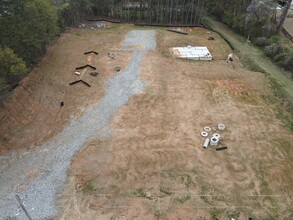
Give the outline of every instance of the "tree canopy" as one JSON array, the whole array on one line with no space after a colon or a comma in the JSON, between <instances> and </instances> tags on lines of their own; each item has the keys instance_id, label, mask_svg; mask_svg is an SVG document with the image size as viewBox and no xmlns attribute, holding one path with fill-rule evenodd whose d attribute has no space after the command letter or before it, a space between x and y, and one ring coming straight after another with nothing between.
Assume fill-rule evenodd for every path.
<instances>
[{"instance_id":1,"label":"tree canopy","mask_svg":"<svg viewBox=\"0 0 293 220\"><path fill-rule=\"evenodd\" d=\"M14 85L23 75L27 73L27 68L24 61L19 57L15 54L13 50L7 47L1 48L0 46L0 90L1 94L0 98L6 95L10 88L9 84L10 85Z\"/></svg>"}]
</instances>

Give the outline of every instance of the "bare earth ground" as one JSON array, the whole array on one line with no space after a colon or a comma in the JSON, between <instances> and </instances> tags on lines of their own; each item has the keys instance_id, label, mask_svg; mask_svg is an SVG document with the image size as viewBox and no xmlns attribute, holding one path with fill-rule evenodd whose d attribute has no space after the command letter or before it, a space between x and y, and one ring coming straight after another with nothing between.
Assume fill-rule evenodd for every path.
<instances>
[{"instance_id":1,"label":"bare earth ground","mask_svg":"<svg viewBox=\"0 0 293 220\"><path fill-rule=\"evenodd\" d=\"M263 94L271 94L265 74L245 70L239 62L227 63L224 60L230 49L218 35L214 34L216 41L207 41L208 34L206 29L194 29L187 37L157 29L157 51L149 52L141 67L140 76L148 85L144 93L133 97L113 118L110 126L113 130L110 137L93 141L83 148L73 160L66 189L58 202L61 209L58 219L225 219L233 217L239 219L292 219L293 215L292 134L275 118L274 110L261 98ZM186 46L186 44L207 45L215 59L211 62L195 62L176 59L169 55L168 49L173 46ZM211 126L214 132L219 122L225 123L227 129L221 133L222 143L229 148L224 151L216 151L212 148L202 149L204 139L200 136L203 126ZM113 38L108 41L116 42Z\"/></svg>"},{"instance_id":2,"label":"bare earth ground","mask_svg":"<svg viewBox=\"0 0 293 220\"><path fill-rule=\"evenodd\" d=\"M140 76L146 82L147 87L143 94L132 97L126 105L122 107L111 121L112 134L103 138L98 133L96 140L89 143L75 156L69 173L67 186L58 201L60 213L57 219L224 219L231 216L240 219L293 219L293 180L292 135L275 116L274 110L260 97L272 94L264 74L245 70L236 58L235 62L229 64L224 61L230 50L226 43L216 34L208 34L206 29L196 28L187 37L156 28L158 49L148 53L141 67ZM73 29L66 33L52 46L40 64L21 84L0 112L0 155L10 155L9 149L18 149L35 148L60 132L70 121L79 117L105 95L104 86L108 80L118 74L114 70L115 66L120 66L124 69L130 58L130 53L119 51L120 43L132 26L115 26L110 29L100 30ZM195 62L176 59L170 56L168 48L176 46L189 45L208 46L215 60L211 62ZM227 129L221 133L222 144L228 146L227 150L218 152L211 148L202 149L204 139L199 135L204 126L211 126L214 130L219 122L226 123ZM82 74L81 78L91 84L91 89L81 84L70 87L67 83L80 78L74 75L74 68L87 63L96 66L100 75L96 78L87 75L90 71ZM26 171L26 175L33 180L38 174L38 168ZM86 50L95 50L101 53L96 57L82 55ZM117 58L113 60L107 57L108 52L114 52ZM275 73L277 69L266 65L267 61L260 63ZM216 37L215 41L207 41L209 35ZM60 109L60 101L65 101L65 106ZM0 158L0 163L6 163L6 159Z\"/></svg>"},{"instance_id":3,"label":"bare earth ground","mask_svg":"<svg viewBox=\"0 0 293 220\"><path fill-rule=\"evenodd\" d=\"M29 146L32 148L41 144L46 140L59 133L72 119L77 118L89 107L98 102L104 94L104 86L108 79L117 74L114 70L115 66L120 66L123 71L130 56L123 52L123 58L116 49L127 30L118 28L115 35L111 35L112 28L98 30L74 29L61 35L55 44L49 48L47 54L28 77L24 79L16 89L11 97L0 110L0 153L4 153L11 149L20 149ZM92 70L81 71L81 76L74 75L75 68L86 64L90 64L96 67L100 75L96 78L89 75ZM69 87L69 83L78 79L82 79L87 82L92 86L90 89L82 84L77 84ZM83 53L90 50L94 50L100 53L98 56L94 55L84 55ZM106 55L109 51L116 55L117 59L113 60ZM64 101L66 107L60 108L60 102Z\"/></svg>"}]
</instances>

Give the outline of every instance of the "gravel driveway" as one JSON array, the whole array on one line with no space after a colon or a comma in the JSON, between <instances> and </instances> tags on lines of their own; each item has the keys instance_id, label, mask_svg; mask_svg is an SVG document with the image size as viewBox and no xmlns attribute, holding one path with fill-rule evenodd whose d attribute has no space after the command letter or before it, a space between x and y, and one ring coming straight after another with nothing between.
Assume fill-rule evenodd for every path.
<instances>
[{"instance_id":1,"label":"gravel driveway","mask_svg":"<svg viewBox=\"0 0 293 220\"><path fill-rule=\"evenodd\" d=\"M14 152L10 158L4 158L5 164L0 165L0 219L10 216L19 219L27 219L23 211L19 211L19 205L15 197L16 194L20 195L33 219L44 219L55 216L58 210L55 204L55 198L58 193L62 192L67 175L67 171L70 165L71 160L75 153L82 148L85 144L93 139L101 129L107 128L110 119L120 107L124 105L132 95L144 91L144 82L139 79L139 70L140 64L143 60L146 52L156 48L156 31L149 31L138 30L129 32L121 46L121 50L132 50L132 57L128 65L126 70L116 77L111 79L106 86L106 95L99 103L88 111L80 118L70 123L62 132L52 139L36 150L20 151ZM34 181L27 179L27 170L39 170L37 177ZM24 192L20 190L24 182L26 186Z\"/></svg>"}]
</instances>

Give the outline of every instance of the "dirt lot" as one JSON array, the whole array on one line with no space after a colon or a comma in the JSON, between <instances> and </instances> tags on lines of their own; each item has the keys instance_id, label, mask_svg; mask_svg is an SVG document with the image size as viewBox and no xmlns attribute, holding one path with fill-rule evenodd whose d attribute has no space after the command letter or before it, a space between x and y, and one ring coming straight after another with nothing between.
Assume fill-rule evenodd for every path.
<instances>
[{"instance_id":1,"label":"dirt lot","mask_svg":"<svg viewBox=\"0 0 293 220\"><path fill-rule=\"evenodd\" d=\"M292 135L275 116L275 111L262 99L263 95L270 95L272 91L266 86L268 81L264 74L245 70L237 59L232 64L224 61L231 48L217 35L211 34L216 38L215 42L206 40L209 35L205 29L198 28L191 31L187 37L157 29L158 47L156 51L149 52L141 67L140 76L148 85L144 93L131 98L126 106L121 108L111 122L112 135L91 142L80 151L73 160L66 188L58 202L60 209L59 219L225 219L233 217L239 219L292 219L293 165ZM186 46L186 44L207 45L215 59L211 62L197 62L174 59L168 52L171 46ZM228 127L221 133L221 143L229 148L221 152L212 148L202 149L204 139L200 136L203 126L210 126L216 132L216 125L221 122ZM84 93L80 102L92 103L97 100L91 97L91 93ZM109 38L106 45L117 44L114 38ZM104 42L97 36L96 41Z\"/></svg>"},{"instance_id":2,"label":"dirt lot","mask_svg":"<svg viewBox=\"0 0 293 220\"><path fill-rule=\"evenodd\" d=\"M116 74L114 68L119 65L123 71L130 56L123 52L123 57L118 55L117 47L127 31L127 27L122 29L116 26L113 27L99 30L75 29L61 35L55 44L49 48L46 55L28 77L24 79L16 89L10 99L2 107L0 111L0 153L4 153L11 149L20 149L29 146L34 147L40 145L46 140L59 133L72 119L77 118L88 108L99 101L104 94L104 86L108 79ZM81 71L81 76L74 75L75 68L86 64L90 64L98 68L96 71L100 73L97 78L90 76L89 73L94 70L89 69ZM91 89L81 84L77 84L69 87L69 83L78 79L82 79L91 85ZM84 55L83 52L94 50L100 53L98 56L94 55ZM110 59L107 55L108 51L116 54L117 60ZM61 100L65 103L65 107L61 108L60 104ZM118 32L115 35L109 34L114 31Z\"/></svg>"},{"instance_id":3,"label":"dirt lot","mask_svg":"<svg viewBox=\"0 0 293 220\"><path fill-rule=\"evenodd\" d=\"M140 76L148 84L144 92L131 98L128 103L117 112L110 125L110 135L97 134L97 139L87 144L73 159L66 186L58 201L61 214L55 219L225 219L233 217L239 219L293 219L293 157L292 134L275 116L275 110L262 97L272 95L266 76L262 73L248 71L243 68L236 57L234 63L225 63L226 55L232 51L218 35L201 28L191 29L185 29L190 34L185 36L157 29L157 50L148 53L141 67ZM24 79L0 112L0 156L8 154L10 149L36 148L57 134L71 121L79 117L90 108L98 103L105 94L104 88L108 80L118 74L114 70L114 66L119 66L124 70L131 56L125 50L122 54L118 49L127 32L135 27L115 25L111 28L98 30L78 29L71 30L61 36L28 78ZM189 44L208 47L215 60L211 62L198 62L176 59L170 55L169 48L175 46L185 46ZM227 150L217 152L214 148L202 149L204 138L200 136L203 126L211 126L214 132L218 123L224 123L227 129L221 132L221 144L227 146ZM83 72L81 78L92 85L91 89L83 85L68 86L69 82L79 79L74 73L76 67L86 63L96 66L101 74L96 78L89 76L89 71ZM100 54L96 57L82 55L86 50L97 50ZM38 174L38 169L27 171L27 177L34 179ZM107 55L108 51L116 54L116 59L112 61ZM206 40L211 35L215 37L215 41ZM60 101L65 101L65 107L60 107ZM0 164L6 160L0 160Z\"/></svg>"}]
</instances>

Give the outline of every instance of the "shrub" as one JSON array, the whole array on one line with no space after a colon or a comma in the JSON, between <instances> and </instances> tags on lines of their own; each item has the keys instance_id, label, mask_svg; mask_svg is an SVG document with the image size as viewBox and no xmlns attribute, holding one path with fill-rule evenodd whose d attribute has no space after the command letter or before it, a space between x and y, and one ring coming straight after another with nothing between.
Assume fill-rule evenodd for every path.
<instances>
[{"instance_id":1,"label":"shrub","mask_svg":"<svg viewBox=\"0 0 293 220\"><path fill-rule=\"evenodd\" d=\"M280 36L275 35L269 38L269 42L272 44L275 43L279 43L280 39Z\"/></svg>"},{"instance_id":2,"label":"shrub","mask_svg":"<svg viewBox=\"0 0 293 220\"><path fill-rule=\"evenodd\" d=\"M278 54L273 58L274 62L278 63L278 64L282 65L282 64L286 58L287 54L288 53L281 53L279 54Z\"/></svg>"},{"instance_id":3,"label":"shrub","mask_svg":"<svg viewBox=\"0 0 293 220\"><path fill-rule=\"evenodd\" d=\"M291 51L291 52L287 54L283 63L284 68L292 73L293 73L293 51Z\"/></svg>"},{"instance_id":4,"label":"shrub","mask_svg":"<svg viewBox=\"0 0 293 220\"><path fill-rule=\"evenodd\" d=\"M211 13L217 17L218 19L222 20L223 18L224 11L219 7L214 7L211 9Z\"/></svg>"},{"instance_id":5,"label":"shrub","mask_svg":"<svg viewBox=\"0 0 293 220\"><path fill-rule=\"evenodd\" d=\"M0 77L4 79L7 83L13 87L16 83L17 84L19 79L26 74L28 70L26 66L24 61L16 54L15 54L13 50L7 47L3 47L5 48L0 47Z\"/></svg>"},{"instance_id":6,"label":"shrub","mask_svg":"<svg viewBox=\"0 0 293 220\"><path fill-rule=\"evenodd\" d=\"M266 46L264 51L266 55L272 58L279 54L284 50L282 46L276 43L274 43L268 46Z\"/></svg>"},{"instance_id":7,"label":"shrub","mask_svg":"<svg viewBox=\"0 0 293 220\"><path fill-rule=\"evenodd\" d=\"M268 41L266 37L258 37L255 42L256 45L259 46L263 47L264 46L268 45Z\"/></svg>"},{"instance_id":8,"label":"shrub","mask_svg":"<svg viewBox=\"0 0 293 220\"><path fill-rule=\"evenodd\" d=\"M277 31L274 24L269 23L265 24L262 28L263 36L270 37L268 36L272 36L272 35L277 33ZM278 39L277 38L277 42L274 43L276 43L280 40ZM276 35L275 37L277 37Z\"/></svg>"},{"instance_id":9,"label":"shrub","mask_svg":"<svg viewBox=\"0 0 293 220\"><path fill-rule=\"evenodd\" d=\"M291 76L292 78L293 68L293 51L289 51L291 52L283 52L279 54L276 55L273 59L278 65L286 70L290 71L291 72Z\"/></svg>"}]
</instances>

